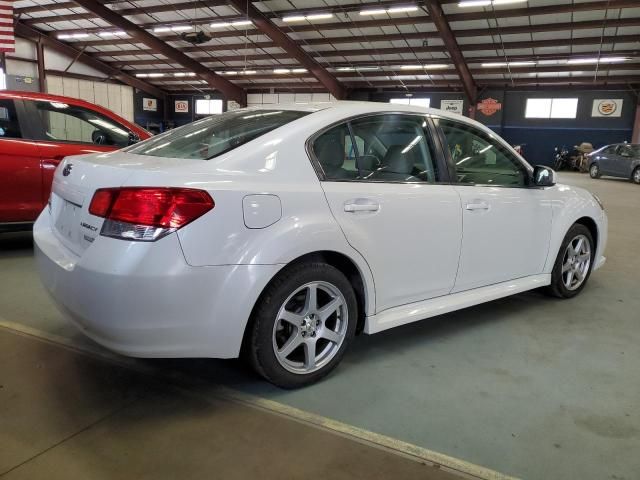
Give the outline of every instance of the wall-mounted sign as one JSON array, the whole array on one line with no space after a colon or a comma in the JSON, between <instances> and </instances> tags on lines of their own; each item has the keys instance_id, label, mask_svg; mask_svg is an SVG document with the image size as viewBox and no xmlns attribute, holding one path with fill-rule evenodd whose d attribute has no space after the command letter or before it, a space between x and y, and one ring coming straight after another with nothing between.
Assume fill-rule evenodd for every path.
<instances>
[{"instance_id":1,"label":"wall-mounted sign","mask_svg":"<svg viewBox=\"0 0 640 480\"><path fill-rule=\"evenodd\" d=\"M463 115L463 100L441 100L440 105L440 109L449 112Z\"/></svg>"},{"instance_id":2,"label":"wall-mounted sign","mask_svg":"<svg viewBox=\"0 0 640 480\"><path fill-rule=\"evenodd\" d=\"M487 98L480 101L477 105L477 110L486 116L491 116L502 109L502 103L495 99L491 98Z\"/></svg>"},{"instance_id":3,"label":"wall-mounted sign","mask_svg":"<svg viewBox=\"0 0 640 480\"><path fill-rule=\"evenodd\" d=\"M175 103L175 112L178 113L188 113L189 111L189 101L187 100L176 100Z\"/></svg>"},{"instance_id":4,"label":"wall-mounted sign","mask_svg":"<svg viewBox=\"0 0 640 480\"><path fill-rule=\"evenodd\" d=\"M620 117L622 112L623 99L596 99L593 101L592 112L592 117Z\"/></svg>"},{"instance_id":5,"label":"wall-mounted sign","mask_svg":"<svg viewBox=\"0 0 640 480\"><path fill-rule=\"evenodd\" d=\"M143 98L143 110L146 111L151 111L156 112L157 110L157 99L153 98Z\"/></svg>"}]
</instances>

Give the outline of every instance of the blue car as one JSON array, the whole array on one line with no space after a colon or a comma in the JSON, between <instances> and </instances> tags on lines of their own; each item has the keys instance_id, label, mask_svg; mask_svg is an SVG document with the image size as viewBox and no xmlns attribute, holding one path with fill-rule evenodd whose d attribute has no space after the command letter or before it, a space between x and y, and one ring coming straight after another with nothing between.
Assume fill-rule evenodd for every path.
<instances>
[{"instance_id":1,"label":"blue car","mask_svg":"<svg viewBox=\"0 0 640 480\"><path fill-rule=\"evenodd\" d=\"M609 176L627 178L637 184L640 184L640 145L634 144L623 143L621 144L614 144L605 146L593 152L588 155L589 170L591 178L599 178L602 176Z\"/></svg>"}]
</instances>

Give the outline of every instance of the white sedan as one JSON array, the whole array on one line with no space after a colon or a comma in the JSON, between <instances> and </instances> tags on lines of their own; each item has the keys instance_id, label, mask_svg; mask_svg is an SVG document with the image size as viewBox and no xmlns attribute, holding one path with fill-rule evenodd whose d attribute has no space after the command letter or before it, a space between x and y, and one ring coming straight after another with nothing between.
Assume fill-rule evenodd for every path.
<instances>
[{"instance_id":1,"label":"white sedan","mask_svg":"<svg viewBox=\"0 0 640 480\"><path fill-rule=\"evenodd\" d=\"M280 386L292 388L316 381L338 365L356 332L372 333L542 286L557 297L572 298L583 289L592 271L603 265L608 221L599 199L585 190L555 183L555 172L545 167L532 168L506 142L478 122L442 111L379 103L338 102L331 104L279 106L238 110L198 121L117 152L66 158L56 171L50 202L34 226L37 262L43 283L70 319L91 338L115 352L142 357L236 357L244 353L263 377Z\"/></svg>"}]
</instances>

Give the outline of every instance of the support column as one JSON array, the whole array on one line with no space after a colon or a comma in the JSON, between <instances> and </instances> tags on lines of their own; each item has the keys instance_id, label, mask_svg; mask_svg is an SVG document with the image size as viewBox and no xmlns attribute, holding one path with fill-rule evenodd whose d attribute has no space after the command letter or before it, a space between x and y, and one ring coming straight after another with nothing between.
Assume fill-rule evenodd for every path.
<instances>
[{"instance_id":1,"label":"support column","mask_svg":"<svg viewBox=\"0 0 640 480\"><path fill-rule=\"evenodd\" d=\"M636 109L634 123L633 127L631 143L638 144L640 143L640 96L638 96Z\"/></svg>"},{"instance_id":2,"label":"support column","mask_svg":"<svg viewBox=\"0 0 640 480\"><path fill-rule=\"evenodd\" d=\"M43 42L39 40L36 44L37 73L38 75L39 91L46 94L46 75L44 53L44 46Z\"/></svg>"}]
</instances>

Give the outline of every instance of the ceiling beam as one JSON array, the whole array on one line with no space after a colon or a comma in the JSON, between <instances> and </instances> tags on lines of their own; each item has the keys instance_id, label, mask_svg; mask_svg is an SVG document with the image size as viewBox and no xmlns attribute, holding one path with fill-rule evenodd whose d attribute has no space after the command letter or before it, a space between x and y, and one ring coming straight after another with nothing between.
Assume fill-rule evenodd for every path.
<instances>
[{"instance_id":1,"label":"ceiling beam","mask_svg":"<svg viewBox=\"0 0 640 480\"><path fill-rule=\"evenodd\" d=\"M241 88L215 73L182 52L166 43L119 14L94 0L74 0L77 4L99 16L103 20L123 30L134 40L144 44L153 50L164 55L185 68L193 72L199 77L204 80L212 87L219 91L229 99L237 102L242 105L246 105L246 92Z\"/></svg>"},{"instance_id":2,"label":"ceiling beam","mask_svg":"<svg viewBox=\"0 0 640 480\"><path fill-rule=\"evenodd\" d=\"M465 62L465 59L448 22L444 15L441 5L435 0L424 0L426 6L432 21L436 26L447 50L454 64L463 85L470 104L475 105L477 94L477 86L468 67ZM473 110L470 115L473 117Z\"/></svg>"},{"instance_id":3,"label":"ceiling beam","mask_svg":"<svg viewBox=\"0 0 640 480\"><path fill-rule=\"evenodd\" d=\"M253 22L255 26L272 40L275 44L293 57L317 79L321 82L336 99L344 99L347 95L347 89L331 74L315 60L293 40L271 21L266 15L261 12L248 0L230 0L234 7L245 15Z\"/></svg>"},{"instance_id":4,"label":"ceiling beam","mask_svg":"<svg viewBox=\"0 0 640 480\"><path fill-rule=\"evenodd\" d=\"M93 68L123 83L148 93L158 98L164 98L166 94L163 90L137 78L127 74L96 58L80 51L69 45L59 41L42 32L16 21L14 25L16 36L30 40L36 43L40 42L47 47L71 58L75 58L88 66Z\"/></svg>"}]
</instances>

